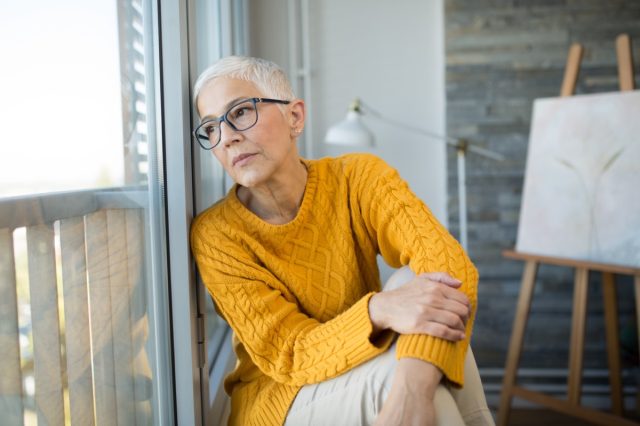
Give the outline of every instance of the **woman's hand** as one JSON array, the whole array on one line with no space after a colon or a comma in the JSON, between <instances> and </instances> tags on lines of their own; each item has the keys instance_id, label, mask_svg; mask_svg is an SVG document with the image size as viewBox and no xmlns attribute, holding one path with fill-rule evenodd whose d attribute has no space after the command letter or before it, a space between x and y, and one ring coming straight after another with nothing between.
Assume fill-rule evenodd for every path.
<instances>
[{"instance_id":1,"label":"woman's hand","mask_svg":"<svg viewBox=\"0 0 640 426\"><path fill-rule=\"evenodd\" d=\"M470 304L467 296L457 289L462 285L460 281L443 272L420 274L408 283L397 289L376 294L370 299L369 306L370 317L376 333L385 329L391 329L401 334L426 334L452 341L457 341L465 339L465 326L470 314Z\"/></svg>"}]
</instances>

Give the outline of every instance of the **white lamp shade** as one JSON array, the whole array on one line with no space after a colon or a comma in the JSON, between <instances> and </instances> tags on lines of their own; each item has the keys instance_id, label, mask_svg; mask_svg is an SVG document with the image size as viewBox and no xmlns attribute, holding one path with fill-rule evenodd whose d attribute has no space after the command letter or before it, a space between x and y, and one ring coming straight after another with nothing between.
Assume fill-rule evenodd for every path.
<instances>
[{"instance_id":1,"label":"white lamp shade","mask_svg":"<svg viewBox=\"0 0 640 426\"><path fill-rule=\"evenodd\" d=\"M374 146L374 136L364 125L361 120L361 116L357 111L349 110L345 119L337 124L329 128L325 137L325 143L334 145L355 146L371 147Z\"/></svg>"}]
</instances>

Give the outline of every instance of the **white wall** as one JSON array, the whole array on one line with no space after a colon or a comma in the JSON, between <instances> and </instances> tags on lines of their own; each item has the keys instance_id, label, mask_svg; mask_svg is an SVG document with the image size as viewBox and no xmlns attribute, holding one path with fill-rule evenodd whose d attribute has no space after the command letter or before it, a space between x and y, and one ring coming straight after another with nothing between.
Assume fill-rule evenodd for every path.
<instances>
[{"instance_id":1,"label":"white wall","mask_svg":"<svg viewBox=\"0 0 640 426\"><path fill-rule=\"evenodd\" d=\"M313 141L314 157L338 154L343 151L324 145L322 141L327 128L343 118L351 99L358 97L391 119L406 122L439 134L445 134L445 106L443 0L328 0L316 1L310 0L310 22L312 97L313 102L309 107L313 121ZM397 168L419 197L427 203L438 218L446 224L446 172L445 149L443 145L399 127L388 125L370 116L364 120L376 136L377 146L371 150ZM287 0L254 1L250 2L250 54L271 59L287 69L289 64L288 53Z\"/></svg>"}]
</instances>

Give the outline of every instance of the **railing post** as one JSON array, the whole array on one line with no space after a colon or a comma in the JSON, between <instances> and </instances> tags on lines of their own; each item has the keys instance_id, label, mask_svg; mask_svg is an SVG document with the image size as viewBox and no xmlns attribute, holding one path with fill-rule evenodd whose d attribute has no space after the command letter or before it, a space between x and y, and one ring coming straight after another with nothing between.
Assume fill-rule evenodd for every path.
<instances>
[{"instance_id":1,"label":"railing post","mask_svg":"<svg viewBox=\"0 0 640 426\"><path fill-rule=\"evenodd\" d=\"M11 229L0 229L0 413L2 413L2 423L11 426L23 425L22 382L20 359L19 334L15 269L13 241Z\"/></svg>"},{"instance_id":2,"label":"railing post","mask_svg":"<svg viewBox=\"0 0 640 426\"><path fill-rule=\"evenodd\" d=\"M38 424L64 425L63 388L62 383L63 371L61 359L57 283L56 276L53 226L50 224L34 225L27 228L27 241L29 280L34 354L35 397L38 420Z\"/></svg>"},{"instance_id":3,"label":"railing post","mask_svg":"<svg viewBox=\"0 0 640 426\"><path fill-rule=\"evenodd\" d=\"M71 424L85 425L90 426L94 424L94 404L93 381L91 363L90 337L86 270L85 237L84 221L82 217L60 220L60 239L63 283L66 348L66 352Z\"/></svg>"}]
</instances>

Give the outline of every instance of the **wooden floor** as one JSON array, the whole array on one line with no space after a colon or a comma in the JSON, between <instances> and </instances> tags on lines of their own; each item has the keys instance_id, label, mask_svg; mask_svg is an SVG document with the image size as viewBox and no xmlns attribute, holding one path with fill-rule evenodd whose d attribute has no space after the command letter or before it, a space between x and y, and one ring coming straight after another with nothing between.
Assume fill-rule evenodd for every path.
<instances>
[{"instance_id":1,"label":"wooden floor","mask_svg":"<svg viewBox=\"0 0 640 426\"><path fill-rule=\"evenodd\" d=\"M561 414L550 410L542 409L512 409L509 421L509 426L537 426L541 425L548 426L579 426L592 425L592 423L586 422L583 420Z\"/></svg>"},{"instance_id":2,"label":"wooden floor","mask_svg":"<svg viewBox=\"0 0 640 426\"><path fill-rule=\"evenodd\" d=\"M548 426L574 426L591 425L583 420L563 415L563 414L548 410L540 409L512 409L509 421L509 426L537 426L541 425Z\"/></svg>"}]
</instances>

